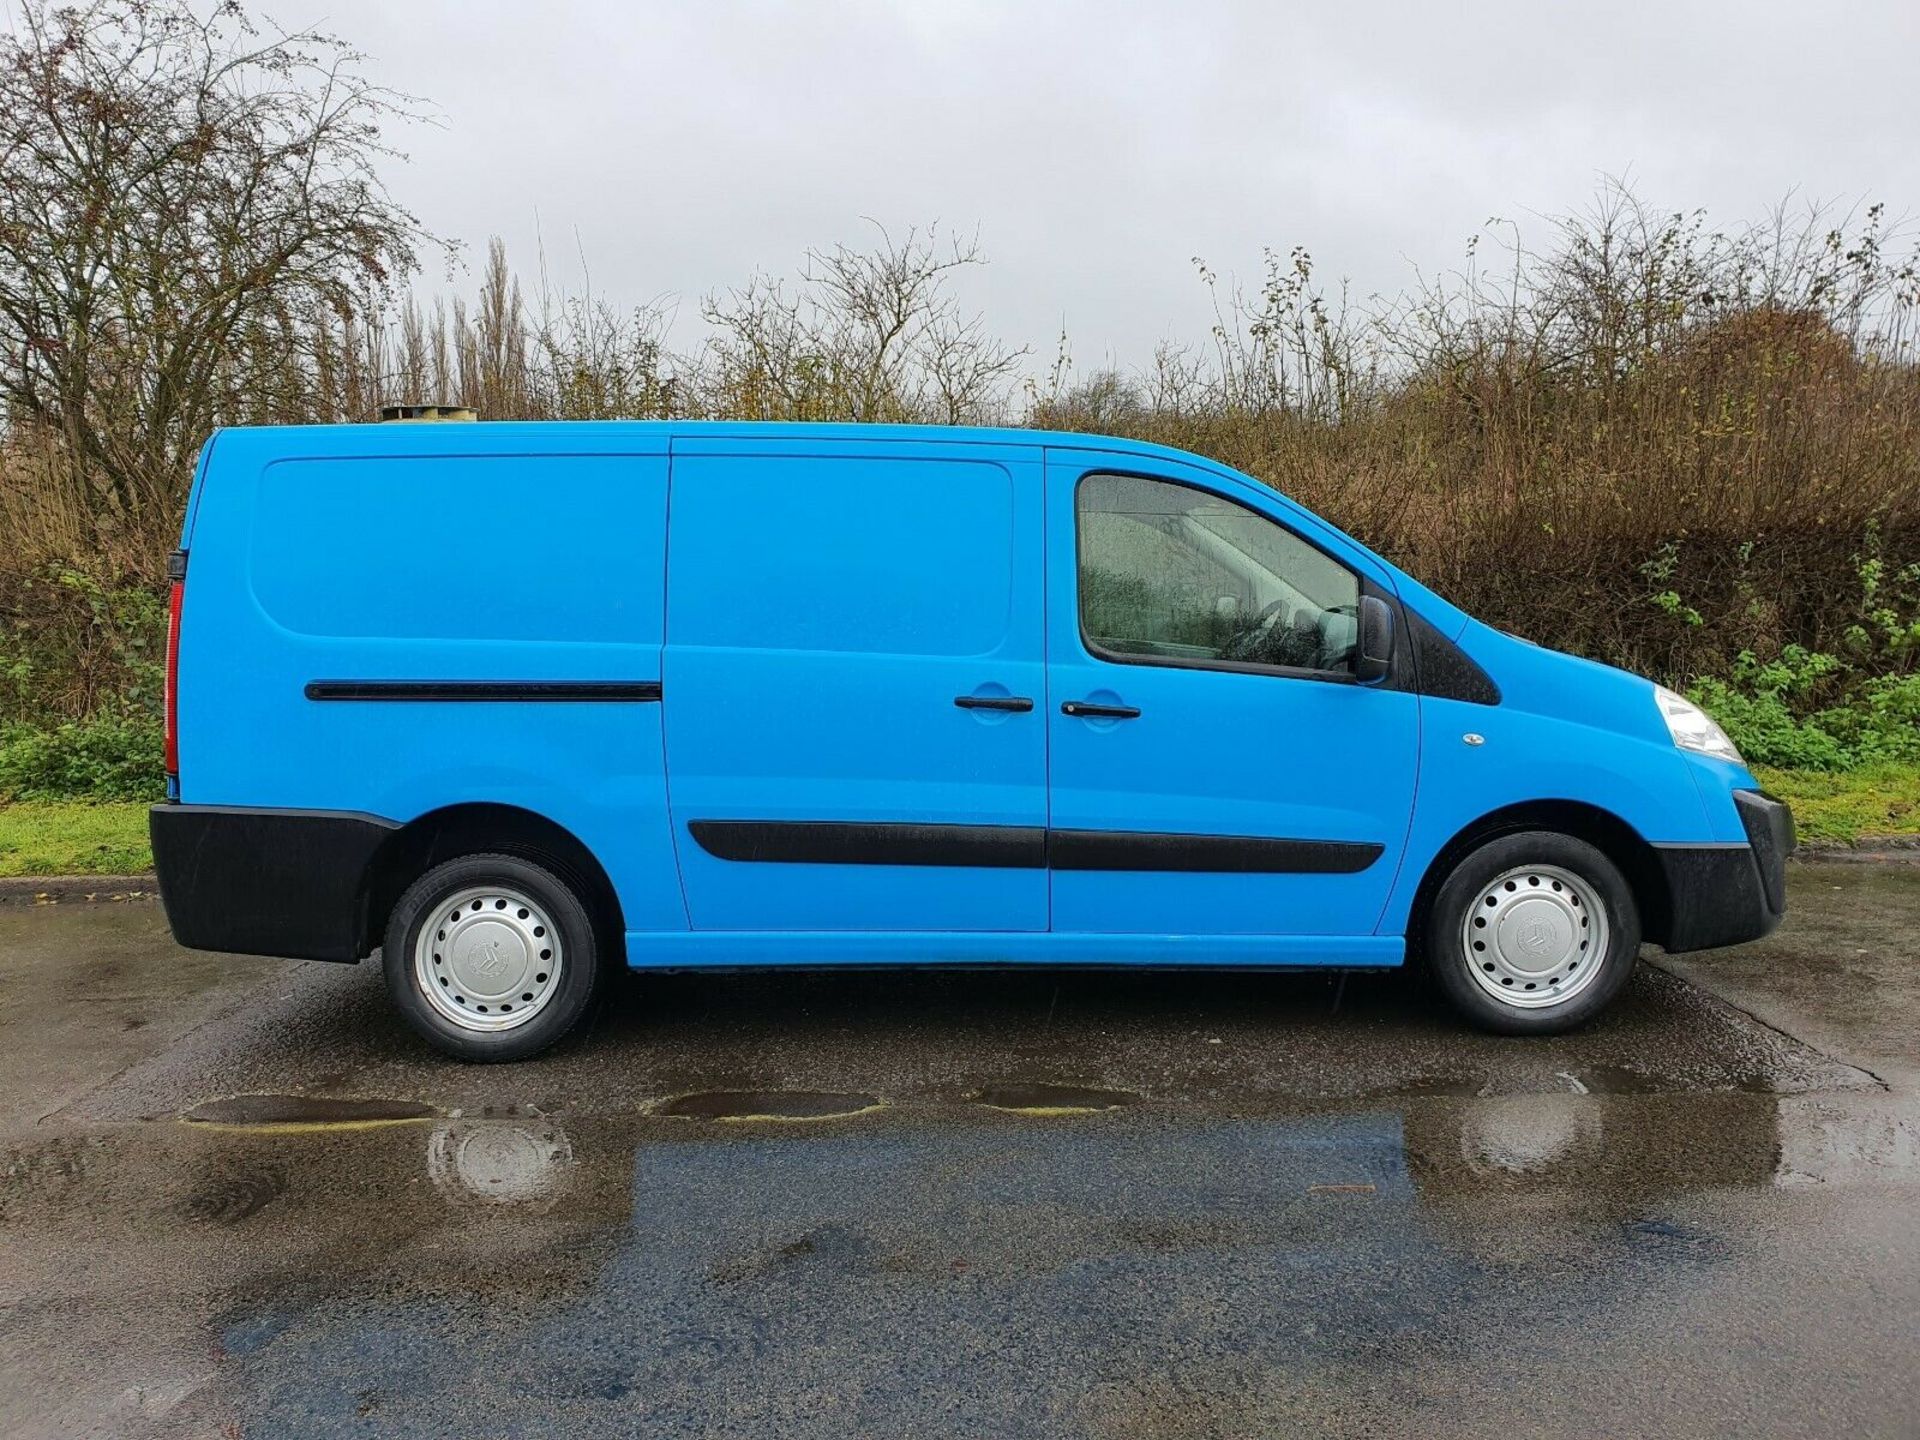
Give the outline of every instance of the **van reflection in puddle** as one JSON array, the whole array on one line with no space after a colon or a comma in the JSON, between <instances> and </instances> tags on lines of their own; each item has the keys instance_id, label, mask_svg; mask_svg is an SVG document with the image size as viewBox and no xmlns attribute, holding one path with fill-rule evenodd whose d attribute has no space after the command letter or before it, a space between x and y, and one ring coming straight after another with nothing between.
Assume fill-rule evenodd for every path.
<instances>
[{"instance_id":1,"label":"van reflection in puddle","mask_svg":"<svg viewBox=\"0 0 1920 1440\"><path fill-rule=\"evenodd\" d=\"M1540 1174L1592 1152L1603 1140L1600 1108L1573 1095L1513 1095L1477 1100L1465 1106L1459 1118L1459 1159L1474 1173Z\"/></svg>"},{"instance_id":2,"label":"van reflection in puddle","mask_svg":"<svg viewBox=\"0 0 1920 1440\"><path fill-rule=\"evenodd\" d=\"M1037 1406L1031 1346L995 1338L1071 1335L1075 1374L1091 1379L1160 1374L1166 1356L1210 1356L1269 1375L1376 1364L1385 1344L1403 1364L1470 1351L1487 1334L1531 1334L1544 1313L1574 1327L1606 1327L1637 1306L1684 1303L1704 1273L1740 1260L1742 1238L1724 1233L1706 1191L1768 1189L1793 1174L1878 1177L1916 1147L1888 1099L1714 1094L1435 1096L1362 1112L1223 1118L1134 1109L1091 1124L1017 1123L970 1108L920 1117L904 1106L824 1127L714 1127L700 1134L678 1118L578 1119L570 1136L544 1117L453 1117L434 1125L424 1158L437 1197L499 1216L485 1225L419 1211L375 1272L344 1273L320 1294L275 1291L222 1317L229 1393L251 1433L313 1433L314 1416L353 1417L359 1396L377 1395L385 1430L442 1434L445 1416L525 1403L530 1372L550 1412L618 1428L643 1412L649 1430L707 1432L742 1414L783 1414L791 1436L914 1430L916 1397L952 1394L952 1376L965 1375L970 1432L1061 1434L1060 1413ZM793 1411L794 1394L844 1396L843 1406ZM436 1365L418 1366L419 1344L431 1343Z\"/></svg>"},{"instance_id":3,"label":"van reflection in puddle","mask_svg":"<svg viewBox=\"0 0 1920 1440\"><path fill-rule=\"evenodd\" d=\"M539 1213L552 1208L567 1191L574 1162L572 1146L566 1131L549 1119L479 1117L450 1119L436 1124L427 1141L426 1171L437 1193L456 1205L513 1205Z\"/></svg>"},{"instance_id":4,"label":"van reflection in puddle","mask_svg":"<svg viewBox=\"0 0 1920 1440\"><path fill-rule=\"evenodd\" d=\"M1659 1206L1680 1193L1705 1187L1771 1185L1779 1151L1775 1103L1736 1092L1639 1096L1523 1093L1408 1104L1404 1113L1410 1165L1423 1199L1432 1202L1497 1193L1556 1197L1554 1203L1579 1203L1588 1213L1624 1215Z\"/></svg>"}]
</instances>

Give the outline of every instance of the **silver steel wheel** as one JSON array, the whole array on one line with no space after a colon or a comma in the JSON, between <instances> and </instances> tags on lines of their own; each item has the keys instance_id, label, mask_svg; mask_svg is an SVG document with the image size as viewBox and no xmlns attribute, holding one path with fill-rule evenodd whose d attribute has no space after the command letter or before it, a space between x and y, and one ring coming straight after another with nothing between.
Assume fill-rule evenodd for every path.
<instances>
[{"instance_id":1,"label":"silver steel wheel","mask_svg":"<svg viewBox=\"0 0 1920 1440\"><path fill-rule=\"evenodd\" d=\"M1461 942L1471 976L1481 989L1500 1003L1520 1010L1558 1005L1585 990L1596 978L1608 949L1609 925L1605 906L1590 883L1560 866L1540 865L1510 869L1482 889L1462 919Z\"/></svg>"},{"instance_id":2,"label":"silver steel wheel","mask_svg":"<svg viewBox=\"0 0 1920 1440\"><path fill-rule=\"evenodd\" d=\"M559 937L550 918L536 902L511 887L493 886L460 890L431 908L414 945L413 964L416 984L436 1013L460 1028L475 1033L497 1033L522 1026L541 1012L556 993L564 960Z\"/></svg>"}]
</instances>

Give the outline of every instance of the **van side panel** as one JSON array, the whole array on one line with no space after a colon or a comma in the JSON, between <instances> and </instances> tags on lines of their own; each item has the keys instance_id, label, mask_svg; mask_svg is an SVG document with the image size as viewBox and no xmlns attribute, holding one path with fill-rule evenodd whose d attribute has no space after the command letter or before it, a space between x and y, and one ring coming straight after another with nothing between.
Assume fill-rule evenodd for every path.
<instances>
[{"instance_id":1,"label":"van side panel","mask_svg":"<svg viewBox=\"0 0 1920 1440\"><path fill-rule=\"evenodd\" d=\"M1045 696L1039 455L1034 447L955 447L934 443L865 446L844 441L762 446L674 444L665 707L676 845L694 931L1045 931L1047 927Z\"/></svg>"},{"instance_id":2,"label":"van side panel","mask_svg":"<svg viewBox=\"0 0 1920 1440\"><path fill-rule=\"evenodd\" d=\"M523 427L490 428L488 453L475 453L473 428L453 439L427 426L335 431L227 431L220 438L193 524L180 657L181 799L189 804L359 812L401 823L468 801L519 806L566 828L594 853L613 880L629 930L685 927L668 826L660 704L667 464L665 435L640 438L633 453L598 453L567 434L540 435L549 453L514 453Z\"/></svg>"}]
</instances>

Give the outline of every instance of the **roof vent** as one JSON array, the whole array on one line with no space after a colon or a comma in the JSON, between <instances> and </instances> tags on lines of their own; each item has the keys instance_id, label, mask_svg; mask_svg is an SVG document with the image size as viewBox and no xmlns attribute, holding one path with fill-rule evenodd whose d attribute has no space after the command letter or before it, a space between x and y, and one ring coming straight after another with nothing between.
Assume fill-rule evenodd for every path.
<instances>
[{"instance_id":1,"label":"roof vent","mask_svg":"<svg viewBox=\"0 0 1920 1440\"><path fill-rule=\"evenodd\" d=\"M469 422L478 420L477 411L470 406L446 404L399 404L382 406L379 417L381 423Z\"/></svg>"}]
</instances>

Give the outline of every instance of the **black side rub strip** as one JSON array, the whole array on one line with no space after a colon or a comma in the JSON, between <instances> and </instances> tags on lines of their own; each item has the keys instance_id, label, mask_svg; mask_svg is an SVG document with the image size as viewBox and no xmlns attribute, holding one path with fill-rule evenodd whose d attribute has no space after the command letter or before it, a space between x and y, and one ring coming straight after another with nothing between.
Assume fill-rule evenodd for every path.
<instances>
[{"instance_id":1,"label":"black side rub strip","mask_svg":"<svg viewBox=\"0 0 1920 1440\"><path fill-rule=\"evenodd\" d=\"M1351 874L1366 870L1384 851L1378 843L1190 834L1055 829L1048 832L1050 868L1057 870L1104 871Z\"/></svg>"},{"instance_id":2,"label":"black side rub strip","mask_svg":"<svg viewBox=\"0 0 1920 1440\"><path fill-rule=\"evenodd\" d=\"M315 701L486 702L659 702L662 697L662 684L657 681L446 681L316 680L305 685L305 698Z\"/></svg>"},{"instance_id":3,"label":"black side rub strip","mask_svg":"<svg viewBox=\"0 0 1920 1440\"><path fill-rule=\"evenodd\" d=\"M1046 832L1040 827L898 823L738 821L694 820L688 827L695 840L710 854L724 860L800 863L982 867L1040 869L1046 864Z\"/></svg>"},{"instance_id":4,"label":"black side rub strip","mask_svg":"<svg viewBox=\"0 0 1920 1440\"><path fill-rule=\"evenodd\" d=\"M1289 873L1347 874L1366 870L1384 850L1380 844L1229 836L1044 829L1037 827L866 822L696 821L688 829L705 852L726 861L1015 868L1093 871Z\"/></svg>"}]
</instances>

